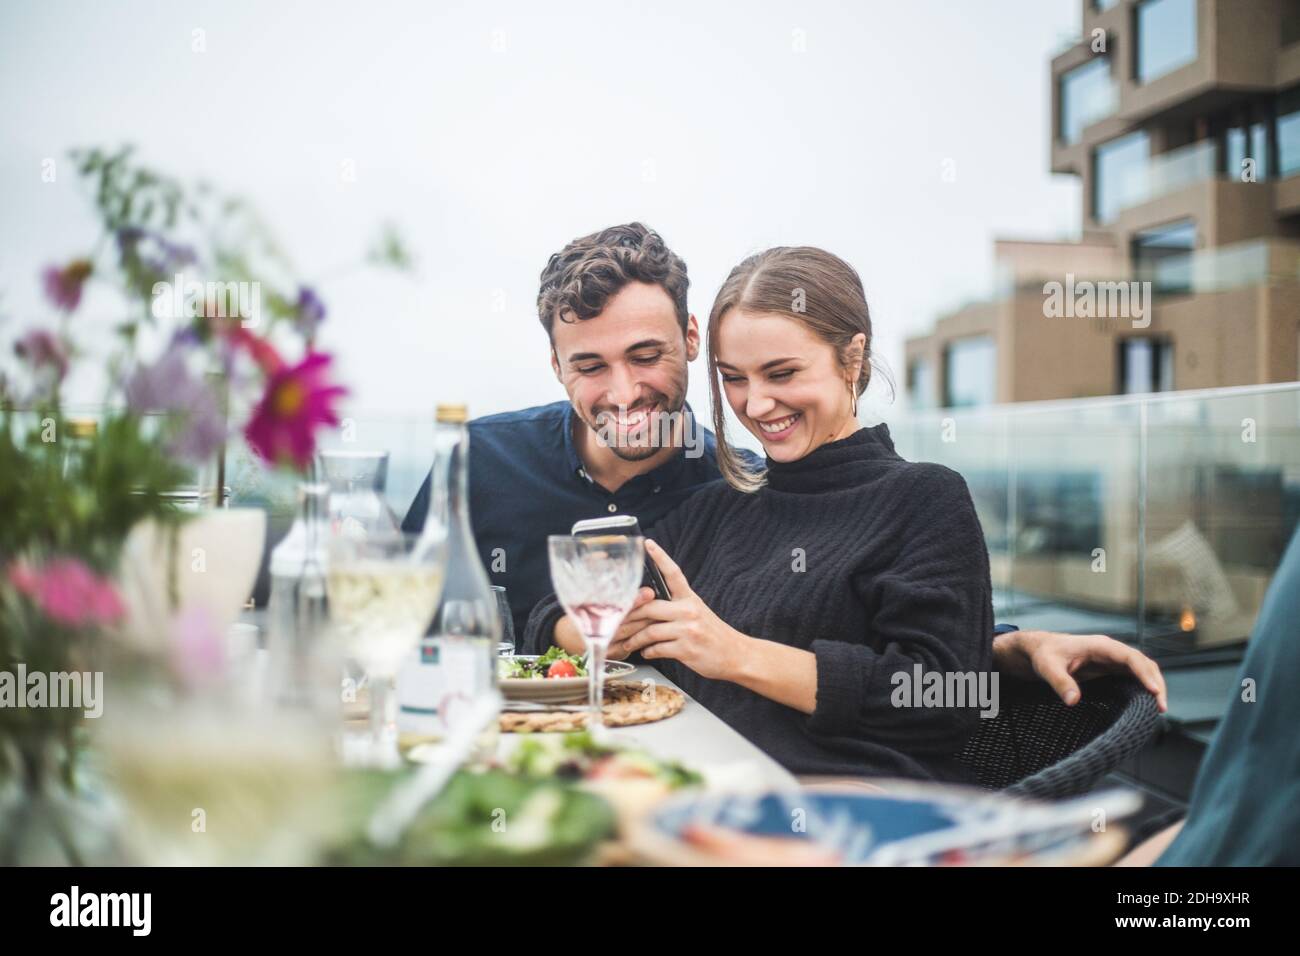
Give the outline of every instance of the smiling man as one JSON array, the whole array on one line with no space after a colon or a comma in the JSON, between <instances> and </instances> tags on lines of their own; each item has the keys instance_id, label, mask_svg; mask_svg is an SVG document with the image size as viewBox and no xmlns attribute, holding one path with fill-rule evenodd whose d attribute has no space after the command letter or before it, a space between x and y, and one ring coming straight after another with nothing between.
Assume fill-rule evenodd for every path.
<instances>
[{"instance_id":1,"label":"smiling man","mask_svg":"<svg viewBox=\"0 0 1300 956\"><path fill-rule=\"evenodd\" d=\"M700 350L700 326L686 304L689 284L685 263L649 227L635 223L610 227L573 241L551 257L541 276L537 313L549 340L551 365L569 400L470 421L470 511L480 557L494 584L506 587L517 636L522 636L531 608L551 591L546 537L568 533L575 521L615 514L635 515L645 530L704 485L721 480L713 434L700 426L686 401L688 366ZM1079 699L1075 677L1095 671L1130 669L1165 707L1165 684L1155 664L1132 648L1106 637L1011 631L994 641L994 659L1000 670L1047 680L1068 704ZM403 521L403 531L419 531L427 513L431 482L427 477ZM581 640L560 621L556 641L570 646Z\"/></svg>"},{"instance_id":2,"label":"smiling man","mask_svg":"<svg viewBox=\"0 0 1300 956\"><path fill-rule=\"evenodd\" d=\"M687 309L688 278L685 264L653 231L637 223L615 227L575 240L551 258L542 273L537 309L550 344L550 364L570 400L476 419L470 423L470 509L480 556L494 583L506 587L517 634L522 635L530 609L551 590L546 546L548 534L567 534L575 521L618 513L636 515L647 529L702 485L719 480L712 434L698 425L686 401L688 366L701 349L698 321ZM404 519L403 530L420 530L428 509L428 477Z\"/></svg>"}]
</instances>

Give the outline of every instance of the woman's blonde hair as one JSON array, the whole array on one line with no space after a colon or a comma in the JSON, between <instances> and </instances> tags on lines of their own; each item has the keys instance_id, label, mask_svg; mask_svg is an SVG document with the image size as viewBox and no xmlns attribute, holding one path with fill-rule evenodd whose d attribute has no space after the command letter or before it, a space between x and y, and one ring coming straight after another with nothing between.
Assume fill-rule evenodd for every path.
<instances>
[{"instance_id":1,"label":"woman's blonde hair","mask_svg":"<svg viewBox=\"0 0 1300 956\"><path fill-rule=\"evenodd\" d=\"M718 292L708 320L707 347L713 418L719 469L729 484L742 491L754 491L765 485L765 476L745 463L728 441L717 354L720 321L732 310L780 315L798 321L835 349L840 364L846 370L860 365L856 380L850 387L854 402L866 389L872 374L871 356L872 328L870 314L859 275L847 262L824 250L813 247L774 247L749 257L734 268ZM854 347L853 338L861 332L866 340L861 351Z\"/></svg>"}]
</instances>

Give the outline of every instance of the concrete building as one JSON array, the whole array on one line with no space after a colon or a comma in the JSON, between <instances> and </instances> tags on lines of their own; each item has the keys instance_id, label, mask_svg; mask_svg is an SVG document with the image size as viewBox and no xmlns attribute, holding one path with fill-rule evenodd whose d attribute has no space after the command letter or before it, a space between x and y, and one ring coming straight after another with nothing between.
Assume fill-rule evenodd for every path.
<instances>
[{"instance_id":1,"label":"concrete building","mask_svg":"<svg viewBox=\"0 0 1300 956\"><path fill-rule=\"evenodd\" d=\"M1051 170L1082 178L1083 231L1075 242L997 241L998 292L991 300L972 304L939 319L931 333L907 340L906 383L911 408L951 407L1294 381L1300 378L1300 0L1081 0L1081 39L1051 61L1052 111Z\"/></svg>"}]
</instances>

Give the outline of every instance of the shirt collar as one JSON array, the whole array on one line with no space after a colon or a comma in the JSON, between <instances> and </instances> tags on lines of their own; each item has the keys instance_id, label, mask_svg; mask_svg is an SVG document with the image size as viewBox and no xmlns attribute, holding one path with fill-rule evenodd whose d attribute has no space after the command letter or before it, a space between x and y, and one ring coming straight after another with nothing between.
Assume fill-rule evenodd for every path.
<instances>
[{"instance_id":1,"label":"shirt collar","mask_svg":"<svg viewBox=\"0 0 1300 956\"><path fill-rule=\"evenodd\" d=\"M571 403L566 401L562 426L564 450L569 473L581 478L586 478L584 466L577 452L573 437L574 425L576 416Z\"/></svg>"},{"instance_id":2,"label":"shirt collar","mask_svg":"<svg viewBox=\"0 0 1300 956\"><path fill-rule=\"evenodd\" d=\"M571 403L566 403L563 421L563 439L565 456L569 473L590 482L592 481L586 473L584 465L577 451L573 435L575 423L586 425L579 421ZM670 459L650 472L635 477L626 484L641 483L651 483L657 487L670 483L677 478L685 464L686 458L686 448L682 445ZM687 433L694 433L697 422L688 402L683 405L684 417L683 426ZM699 437L701 452L703 449L703 437L702 432Z\"/></svg>"}]
</instances>

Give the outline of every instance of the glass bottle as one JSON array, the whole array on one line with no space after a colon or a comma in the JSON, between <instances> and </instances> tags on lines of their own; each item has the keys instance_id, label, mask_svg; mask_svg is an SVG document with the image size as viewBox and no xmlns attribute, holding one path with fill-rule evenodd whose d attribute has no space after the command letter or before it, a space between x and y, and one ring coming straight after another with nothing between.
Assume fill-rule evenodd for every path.
<instances>
[{"instance_id":1,"label":"glass bottle","mask_svg":"<svg viewBox=\"0 0 1300 956\"><path fill-rule=\"evenodd\" d=\"M425 534L445 535L446 571L440 604L417 656L399 675L398 699L401 712L400 723L418 739L439 739L476 698L497 692L496 658L503 628L496 598L478 553L469 516L467 408L463 405L438 405L436 415L434 468ZM495 748L496 724L494 720L479 744L480 752Z\"/></svg>"},{"instance_id":2,"label":"glass bottle","mask_svg":"<svg viewBox=\"0 0 1300 956\"><path fill-rule=\"evenodd\" d=\"M329 485L329 521L332 535L361 536L371 534L393 534L399 530L399 523L384 496L389 460L388 451L352 451L330 450L319 453L321 478Z\"/></svg>"},{"instance_id":3,"label":"glass bottle","mask_svg":"<svg viewBox=\"0 0 1300 956\"><path fill-rule=\"evenodd\" d=\"M327 587L329 530L328 517L329 486L322 482L303 482L298 488L298 514L287 536L273 550L270 562L271 584L268 611L269 690L273 701L279 706L327 711L333 703L327 637L328 618Z\"/></svg>"},{"instance_id":4,"label":"glass bottle","mask_svg":"<svg viewBox=\"0 0 1300 956\"><path fill-rule=\"evenodd\" d=\"M65 433L62 468L62 474L65 480L77 474L82 465L83 458L96 441L98 432L98 422L92 418L73 417L66 420L64 427Z\"/></svg>"}]
</instances>

